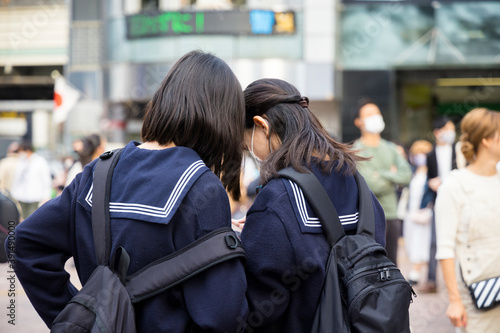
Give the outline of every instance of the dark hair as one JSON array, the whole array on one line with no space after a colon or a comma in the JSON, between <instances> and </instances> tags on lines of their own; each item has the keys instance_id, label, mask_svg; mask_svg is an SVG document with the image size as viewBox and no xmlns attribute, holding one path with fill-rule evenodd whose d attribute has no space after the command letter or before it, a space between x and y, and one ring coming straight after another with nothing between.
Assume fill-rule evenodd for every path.
<instances>
[{"instance_id":1,"label":"dark hair","mask_svg":"<svg viewBox=\"0 0 500 333\"><path fill-rule=\"evenodd\" d=\"M144 142L155 141L162 145L172 142L177 146L189 147L197 152L205 163L221 180L223 184L234 199L238 200L240 196L240 180L242 157L242 144L244 129L244 101L241 86L233 72L225 62L214 55L193 50L185 55L173 65L151 100L147 105L141 135Z\"/></svg>"},{"instance_id":2,"label":"dark hair","mask_svg":"<svg viewBox=\"0 0 500 333\"><path fill-rule=\"evenodd\" d=\"M258 115L268 119L270 130L270 135L275 134L279 137L281 144L280 148L272 152L261 167L261 174L264 181L268 181L271 177L276 176L278 171L286 167L291 166L300 172L305 172L304 164L310 168L313 155L321 160L320 167L323 172L330 173L335 166L336 171L344 170L348 174L353 174L356 169L356 161L365 160L356 154L350 145L339 143L330 137L317 118L307 107L302 107L299 103L304 100L299 91L292 85L285 81L277 79L260 79L250 84L244 91L246 111L246 128L250 130L254 126L253 117Z\"/></svg>"},{"instance_id":3,"label":"dark hair","mask_svg":"<svg viewBox=\"0 0 500 333\"><path fill-rule=\"evenodd\" d=\"M24 140L20 143L18 151L29 151L34 152L34 149L31 141L25 140Z\"/></svg>"},{"instance_id":4,"label":"dark hair","mask_svg":"<svg viewBox=\"0 0 500 333\"><path fill-rule=\"evenodd\" d=\"M443 128L448 122L452 122L452 119L448 117L444 116L440 116L434 120L433 123L433 130L435 130Z\"/></svg>"},{"instance_id":5,"label":"dark hair","mask_svg":"<svg viewBox=\"0 0 500 333\"><path fill-rule=\"evenodd\" d=\"M369 104L377 105L375 101L369 98L364 97L359 100L358 100L354 118L359 118L360 116L360 110L365 106Z\"/></svg>"},{"instance_id":6,"label":"dark hair","mask_svg":"<svg viewBox=\"0 0 500 333\"><path fill-rule=\"evenodd\" d=\"M80 160L83 166L84 166L91 162L94 154L96 150L101 144L101 137L97 134L91 134L81 139L83 146L82 150L77 152L80 157Z\"/></svg>"}]
</instances>

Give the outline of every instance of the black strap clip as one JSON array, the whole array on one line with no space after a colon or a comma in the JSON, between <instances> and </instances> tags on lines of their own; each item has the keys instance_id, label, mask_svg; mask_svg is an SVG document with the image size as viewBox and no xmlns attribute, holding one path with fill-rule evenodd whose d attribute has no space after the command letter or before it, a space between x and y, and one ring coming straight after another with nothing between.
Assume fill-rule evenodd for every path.
<instances>
[{"instance_id":1,"label":"black strap clip","mask_svg":"<svg viewBox=\"0 0 500 333\"><path fill-rule=\"evenodd\" d=\"M104 159L103 160L110 158L113 154L115 152L111 151L107 151L105 152L100 155L100 159Z\"/></svg>"},{"instance_id":2,"label":"black strap clip","mask_svg":"<svg viewBox=\"0 0 500 333\"><path fill-rule=\"evenodd\" d=\"M229 234L225 236L225 241L228 248L235 249L239 246L240 246L240 242L238 238L233 234Z\"/></svg>"}]
</instances>

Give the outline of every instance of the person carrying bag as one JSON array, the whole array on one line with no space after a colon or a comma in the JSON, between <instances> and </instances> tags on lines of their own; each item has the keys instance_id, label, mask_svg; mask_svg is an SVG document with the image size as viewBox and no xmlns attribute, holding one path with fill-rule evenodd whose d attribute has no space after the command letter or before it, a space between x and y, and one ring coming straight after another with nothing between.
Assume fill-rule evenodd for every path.
<instances>
[{"instance_id":1,"label":"person carrying bag","mask_svg":"<svg viewBox=\"0 0 500 333\"><path fill-rule=\"evenodd\" d=\"M465 116L461 123L462 137L462 151L470 164L465 168L452 171L438 191L435 210L438 252L435 257L440 261L450 301L447 311L447 315L454 326L459 327L464 332L495 332L500 326L500 264L500 250L497 246L500 242L500 206L497 199L500 195L500 178L496 166L500 159L500 113L484 109L474 109Z\"/></svg>"}]
</instances>

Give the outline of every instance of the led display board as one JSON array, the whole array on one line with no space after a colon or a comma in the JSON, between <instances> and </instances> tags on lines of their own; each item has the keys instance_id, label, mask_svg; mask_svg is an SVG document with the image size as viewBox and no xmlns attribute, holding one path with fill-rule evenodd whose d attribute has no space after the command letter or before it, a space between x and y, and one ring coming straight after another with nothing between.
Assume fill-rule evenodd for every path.
<instances>
[{"instance_id":1,"label":"led display board","mask_svg":"<svg viewBox=\"0 0 500 333\"><path fill-rule=\"evenodd\" d=\"M294 34L296 30L295 15L294 11L276 12L268 10L251 10L249 11L188 11L154 12L146 12L128 16L126 18L127 34L127 39L135 39L149 37L155 37L185 35L212 35L216 34L227 35L267 35Z\"/></svg>"}]
</instances>

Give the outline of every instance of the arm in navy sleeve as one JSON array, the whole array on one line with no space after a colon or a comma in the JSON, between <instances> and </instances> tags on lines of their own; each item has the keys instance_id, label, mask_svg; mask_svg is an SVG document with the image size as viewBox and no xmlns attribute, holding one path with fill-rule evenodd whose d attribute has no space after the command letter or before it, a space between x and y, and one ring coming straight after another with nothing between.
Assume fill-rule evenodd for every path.
<instances>
[{"instance_id":1,"label":"arm in navy sleeve","mask_svg":"<svg viewBox=\"0 0 500 333\"><path fill-rule=\"evenodd\" d=\"M248 312L248 307L245 295L247 285L243 261L239 259L232 259L214 266L199 275L192 278L183 283L183 291L186 307L193 321L205 332L239 332L246 327L246 320ZM198 221L205 234L218 228L231 226L231 216L229 202L226 192L220 183L216 186L207 182L198 187L194 194L188 197L189 202L183 209L183 213ZM191 242L195 240L195 235L192 236Z\"/></svg>"},{"instance_id":2,"label":"arm in navy sleeve","mask_svg":"<svg viewBox=\"0 0 500 333\"><path fill-rule=\"evenodd\" d=\"M247 255L246 267L248 286L247 297L250 309L248 320L248 325L256 328L269 326L279 319L287 309L290 298L290 292L293 287L293 276L287 276L286 272L295 266L293 248L285 229L283 222L270 207L263 211L253 211L248 214L242 234L242 242Z\"/></svg>"},{"instance_id":3,"label":"arm in navy sleeve","mask_svg":"<svg viewBox=\"0 0 500 333\"><path fill-rule=\"evenodd\" d=\"M15 230L15 272L33 306L47 326L51 327L53 320L77 292L76 288L70 282L70 276L64 269L65 262L72 256L71 251L70 219L72 208L77 198L73 198L73 193L76 188L76 183L74 180L71 185L65 189L60 196L49 201L42 206L29 217L17 226Z\"/></svg>"},{"instance_id":4,"label":"arm in navy sleeve","mask_svg":"<svg viewBox=\"0 0 500 333\"><path fill-rule=\"evenodd\" d=\"M386 239L386 225L385 214L382 207L381 206L374 194L372 193L373 204L374 208L375 226L375 240L380 244L385 247Z\"/></svg>"}]
</instances>

